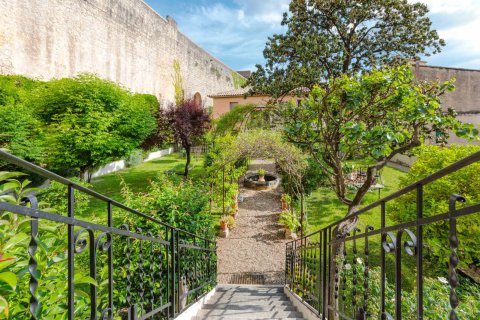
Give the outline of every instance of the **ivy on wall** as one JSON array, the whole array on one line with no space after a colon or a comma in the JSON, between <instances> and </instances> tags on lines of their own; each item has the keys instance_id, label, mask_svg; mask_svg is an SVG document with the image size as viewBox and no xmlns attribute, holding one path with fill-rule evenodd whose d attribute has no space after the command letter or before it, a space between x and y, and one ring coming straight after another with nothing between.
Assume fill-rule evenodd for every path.
<instances>
[{"instance_id":1,"label":"ivy on wall","mask_svg":"<svg viewBox=\"0 0 480 320\"><path fill-rule=\"evenodd\" d=\"M172 75L174 88L175 98L176 105L180 105L183 102L184 98L183 79L181 73L181 68L180 64L178 60L174 59L173 64L174 74Z\"/></svg>"},{"instance_id":2,"label":"ivy on wall","mask_svg":"<svg viewBox=\"0 0 480 320\"><path fill-rule=\"evenodd\" d=\"M243 87L245 84L247 80L246 79L236 72L232 71L231 76L232 76L233 84L235 89L239 89Z\"/></svg>"}]
</instances>

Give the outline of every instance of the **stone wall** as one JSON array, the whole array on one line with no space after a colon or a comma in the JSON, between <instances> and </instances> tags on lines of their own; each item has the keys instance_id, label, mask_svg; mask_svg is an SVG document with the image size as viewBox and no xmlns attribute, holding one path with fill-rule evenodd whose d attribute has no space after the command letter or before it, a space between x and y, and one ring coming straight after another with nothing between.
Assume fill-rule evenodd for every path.
<instances>
[{"instance_id":1,"label":"stone wall","mask_svg":"<svg viewBox=\"0 0 480 320\"><path fill-rule=\"evenodd\" d=\"M417 79L432 81L445 81L455 77L455 84L456 90L448 93L441 97L442 106L451 107L456 110L459 115L458 117L462 122L471 123L477 125L480 123L480 70L432 66L427 65L424 61L417 61L413 63L413 70ZM449 143L454 143L479 144L479 142L473 142L461 139L452 134Z\"/></svg>"},{"instance_id":2,"label":"stone wall","mask_svg":"<svg viewBox=\"0 0 480 320\"><path fill-rule=\"evenodd\" d=\"M45 80L53 78L72 77L84 72L96 73L101 77L115 81L135 92L155 94L163 102L174 102L173 67L174 59L180 63L186 97L193 97L198 91L206 105L211 105L211 99L206 96L212 93L234 89L232 70L194 43L179 31L174 20L162 17L141 0L0 0L0 74L20 74Z\"/></svg>"}]
</instances>

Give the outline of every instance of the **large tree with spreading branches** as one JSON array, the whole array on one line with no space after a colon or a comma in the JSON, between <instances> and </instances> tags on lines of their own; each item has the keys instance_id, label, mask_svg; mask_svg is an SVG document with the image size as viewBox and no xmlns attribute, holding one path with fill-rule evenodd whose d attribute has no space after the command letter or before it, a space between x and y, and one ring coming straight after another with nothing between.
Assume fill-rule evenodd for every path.
<instances>
[{"instance_id":1,"label":"large tree with spreading branches","mask_svg":"<svg viewBox=\"0 0 480 320\"><path fill-rule=\"evenodd\" d=\"M416 58L420 55L426 56L440 52L444 42L431 27L431 20L427 17L428 9L426 5L405 0L291 0L289 12L284 14L282 23L287 29L284 34L276 34L269 38L264 51L265 65L257 65L257 69L248 80L247 86L251 86L253 92L265 93L277 98L299 88L311 88L315 85L344 74L352 75L361 71L387 64L399 63Z\"/></svg>"}]
</instances>

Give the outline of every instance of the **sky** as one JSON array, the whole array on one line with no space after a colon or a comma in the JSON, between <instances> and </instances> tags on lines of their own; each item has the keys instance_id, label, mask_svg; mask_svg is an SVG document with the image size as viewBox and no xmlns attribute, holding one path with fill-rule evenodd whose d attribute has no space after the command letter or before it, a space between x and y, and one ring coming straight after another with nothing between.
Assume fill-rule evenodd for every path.
<instances>
[{"instance_id":1,"label":"sky","mask_svg":"<svg viewBox=\"0 0 480 320\"><path fill-rule=\"evenodd\" d=\"M255 70L255 64L264 62L263 53L268 37L276 33L284 33L281 23L283 12L288 11L289 0L143 0L163 16L171 16L176 20L179 30L199 45L229 66L236 70ZM433 28L438 30L441 37L446 40L446 45L440 54L423 58L430 65L467 68L472 69L480 69L480 0L419 0L428 5L430 9L429 16L433 23Z\"/></svg>"}]
</instances>

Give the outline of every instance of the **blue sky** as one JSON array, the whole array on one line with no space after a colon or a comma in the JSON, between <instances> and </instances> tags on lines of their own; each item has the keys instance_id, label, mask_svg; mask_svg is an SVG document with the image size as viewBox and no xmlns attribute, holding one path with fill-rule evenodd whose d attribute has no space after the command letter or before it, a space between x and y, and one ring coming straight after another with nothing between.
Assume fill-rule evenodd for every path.
<instances>
[{"instance_id":1,"label":"blue sky","mask_svg":"<svg viewBox=\"0 0 480 320\"><path fill-rule=\"evenodd\" d=\"M177 22L178 28L195 42L231 67L237 70L254 70L254 65L258 63L264 63L262 52L269 36L283 31L280 25L283 12L287 11L289 0L144 0L163 16L171 15ZM446 41L447 45L440 54L424 59L431 65L458 67L480 69L480 0L421 0L431 8L430 16L434 27Z\"/></svg>"}]
</instances>

